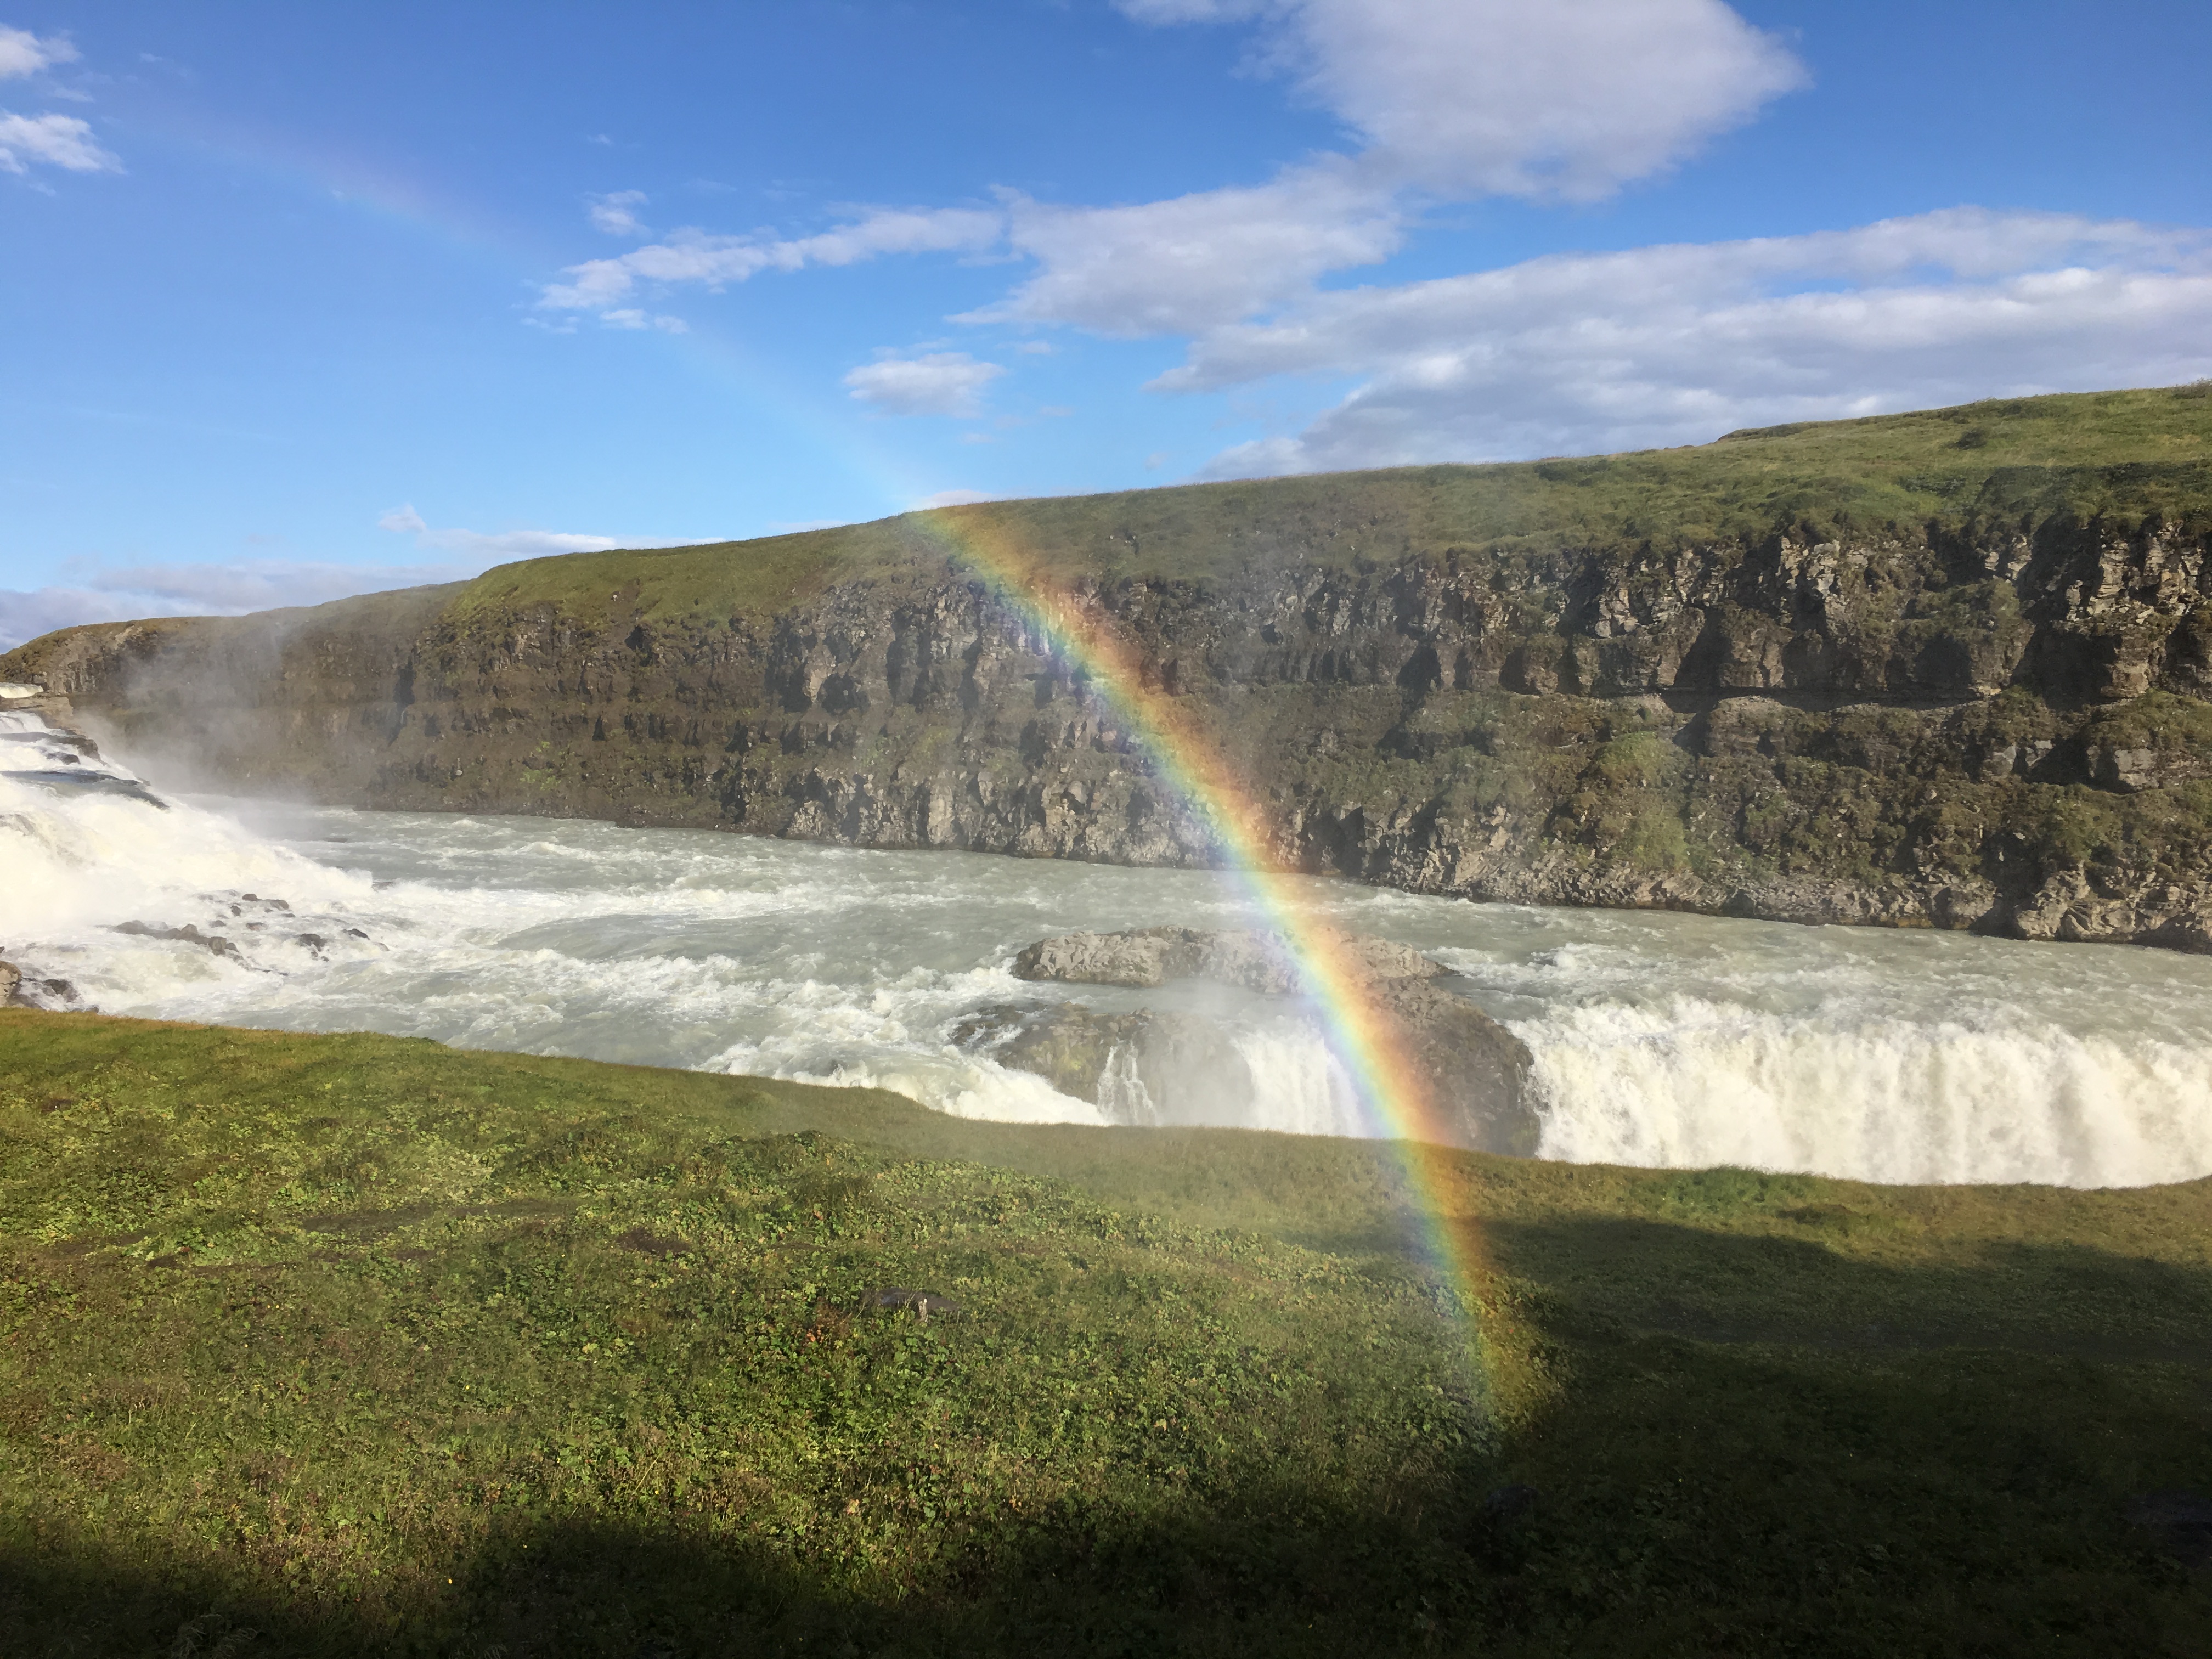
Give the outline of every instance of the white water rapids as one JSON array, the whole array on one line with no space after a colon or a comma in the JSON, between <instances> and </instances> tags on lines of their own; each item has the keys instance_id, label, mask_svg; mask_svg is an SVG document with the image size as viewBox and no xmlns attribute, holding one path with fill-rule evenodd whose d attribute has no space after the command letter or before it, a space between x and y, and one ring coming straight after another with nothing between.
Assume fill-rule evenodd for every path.
<instances>
[{"instance_id":1,"label":"white water rapids","mask_svg":"<svg viewBox=\"0 0 2212 1659\"><path fill-rule=\"evenodd\" d=\"M939 853L872 852L686 830L633 830L592 822L358 811L199 798L155 805L115 769L66 759L33 715L0 717L0 956L109 1012L307 1030L370 1029L471 1046L885 1086L951 1113L996 1119L1103 1122L1109 1114L953 1043L956 1023L981 1006L1073 1000L1103 1011L1196 1006L1229 1024L1254 1087L1208 1109L1205 1121L1310 1133L1367 1133L1349 1086L1306 1012L1294 1005L1194 986L1152 994L1021 982L1009 972L1015 951L1052 933L1157 925L1253 926L1233 884L1219 875ZM1631 913L1483 906L1316 879L1304 886L1313 908L1338 927L1418 946L1455 969L1454 988L1509 1024L1534 1053L1545 1156L1647 1165L1741 1164L1887 1181L2141 1185L2212 1173L2212 960L2158 951ZM192 927L233 948L159 933Z\"/></svg>"}]
</instances>

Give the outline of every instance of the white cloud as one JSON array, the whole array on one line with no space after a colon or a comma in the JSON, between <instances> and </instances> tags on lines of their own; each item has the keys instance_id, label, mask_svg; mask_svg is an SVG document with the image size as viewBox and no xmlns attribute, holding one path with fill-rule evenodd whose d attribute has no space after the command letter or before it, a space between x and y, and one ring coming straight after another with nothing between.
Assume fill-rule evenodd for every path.
<instances>
[{"instance_id":1,"label":"white cloud","mask_svg":"<svg viewBox=\"0 0 2212 1659\"><path fill-rule=\"evenodd\" d=\"M1073 325L1117 337L1192 333L1267 313L1304 300L1324 274L1377 264L1397 253L1425 203L1492 194L1589 200L1668 167L1805 79L1796 58L1717 0L1119 0L1122 11L1146 24L1238 21L1259 26L1255 68L1281 76L1344 121L1351 153L1309 156L1267 180L1147 203L1100 206L1045 204L1006 191L994 208L878 210L815 237L724 236L690 228L620 257L582 262L543 291L541 307L552 311L625 309L641 283L725 285L769 270L842 264L897 253L1009 252L1033 266L1009 295L957 320Z\"/></svg>"},{"instance_id":2,"label":"white cloud","mask_svg":"<svg viewBox=\"0 0 2212 1659\"><path fill-rule=\"evenodd\" d=\"M1195 341L1187 363L1153 383L1161 391L1220 391L1285 374L1359 378L1362 383L1300 433L1241 446L1216 459L1207 474L1227 476L1509 457L1702 441L1733 427L1859 415L1999 395L2171 381L2212 371L2212 235L2059 216L1957 210L1803 236L1550 257L1485 273L1316 296L1270 321L1216 329Z\"/></svg>"},{"instance_id":3,"label":"white cloud","mask_svg":"<svg viewBox=\"0 0 2212 1659\"><path fill-rule=\"evenodd\" d=\"M1398 250L1404 239L1406 216L1394 198L1352 162L1328 157L1256 187L1224 189L1128 207L1061 208L1019 199L1010 204L1009 239L1012 247L1036 261L1038 271L1003 301L957 320L1065 324L1115 336L1181 333L1239 319L1297 298L1326 271L1379 262Z\"/></svg>"},{"instance_id":4,"label":"white cloud","mask_svg":"<svg viewBox=\"0 0 2212 1659\"><path fill-rule=\"evenodd\" d=\"M31 162L44 162L74 172L120 171L121 161L94 143L90 125L81 118L52 113L31 118L0 111L0 171L20 174L26 173Z\"/></svg>"},{"instance_id":5,"label":"white cloud","mask_svg":"<svg viewBox=\"0 0 2212 1659\"><path fill-rule=\"evenodd\" d=\"M487 533L466 529L431 527L410 504L381 514L377 521L381 529L415 536L420 545L455 554L474 563L477 570L501 560L531 558L574 552L605 550L624 544L616 538L602 536L527 530Z\"/></svg>"},{"instance_id":6,"label":"white cloud","mask_svg":"<svg viewBox=\"0 0 2212 1659\"><path fill-rule=\"evenodd\" d=\"M888 354L875 362L854 368L842 378L851 397L885 413L903 416L934 415L969 417L980 414L980 395L984 387L1006 372L1001 364L977 361L963 352L934 352L908 357Z\"/></svg>"},{"instance_id":7,"label":"white cloud","mask_svg":"<svg viewBox=\"0 0 2212 1659\"><path fill-rule=\"evenodd\" d=\"M66 36L40 38L28 32L0 25L0 79L23 77L36 74L56 64L75 61L80 54Z\"/></svg>"},{"instance_id":8,"label":"white cloud","mask_svg":"<svg viewBox=\"0 0 2212 1659\"><path fill-rule=\"evenodd\" d=\"M1328 382L1333 406L1303 426L1216 458L1217 475L1478 459L1692 441L1734 426L1855 414L2004 393L2179 380L2212 369L2212 260L2206 235L2045 215L1959 210L1819 234L1552 258L1437 281L1324 292L1322 277L1389 261L1439 204L1495 196L1585 203L1665 173L1808 79L1795 56L1718 0L1115 0L1125 15L1148 25L1234 23L1253 30L1248 70L1276 76L1344 124L1343 145L1287 164L1269 179L1119 206L1048 204L1007 191L989 207L874 211L816 237L721 236L695 229L568 270L543 295L541 318L595 311L611 326L647 326L641 290L655 284L722 285L758 274L908 252L1010 255L1028 265L1000 298L955 320L1188 337L1186 362L1153 383L1158 390L1214 393L1291 375ZM845 377L853 397L886 412L973 415L996 366L938 350L887 356Z\"/></svg>"},{"instance_id":9,"label":"white cloud","mask_svg":"<svg viewBox=\"0 0 2212 1659\"><path fill-rule=\"evenodd\" d=\"M471 563L453 562L359 565L317 561L267 560L225 563L190 563L137 566L102 571L91 582L100 592L148 597L207 611L225 613L319 604L355 594L457 580L479 573Z\"/></svg>"},{"instance_id":10,"label":"white cloud","mask_svg":"<svg viewBox=\"0 0 2212 1659\"><path fill-rule=\"evenodd\" d=\"M646 192L630 190L586 197L588 216L594 228L612 235L635 236L647 234L648 229L634 210L648 201Z\"/></svg>"},{"instance_id":11,"label":"white cloud","mask_svg":"<svg viewBox=\"0 0 2212 1659\"><path fill-rule=\"evenodd\" d=\"M28 591L0 591L0 651L60 628L97 623L180 615L233 615L270 608L316 605L356 594L455 580L477 574L481 563L443 562L392 565L351 565L307 561L256 561L229 563L150 565L102 570L71 569L74 580Z\"/></svg>"},{"instance_id":12,"label":"white cloud","mask_svg":"<svg viewBox=\"0 0 2212 1659\"><path fill-rule=\"evenodd\" d=\"M1260 20L1266 27L1255 67L1291 76L1302 94L1340 118L1363 140L1370 165L1404 183L1452 198L1489 194L1595 199L1678 162L1717 134L1743 124L1774 97L1806 84L1804 67L1772 37L1753 27L1721 0L1293 0L1264 5L1203 0L1119 0L1121 9L1139 21L1158 24Z\"/></svg>"},{"instance_id":13,"label":"white cloud","mask_svg":"<svg viewBox=\"0 0 2212 1659\"><path fill-rule=\"evenodd\" d=\"M887 253L965 251L991 246L1003 234L1004 215L994 210L947 209L876 210L854 222L812 236L779 240L759 236L718 236L694 228L679 229L663 243L651 244L618 257L586 261L563 270L568 281L545 287L540 306L551 310L603 309L627 297L639 283L699 283L715 289L769 270L795 270L808 265L845 265Z\"/></svg>"},{"instance_id":14,"label":"white cloud","mask_svg":"<svg viewBox=\"0 0 2212 1659\"><path fill-rule=\"evenodd\" d=\"M604 325L624 330L640 330L652 328L678 334L689 331L688 325L680 318L664 314L649 314L638 307L616 309L602 313L599 319Z\"/></svg>"},{"instance_id":15,"label":"white cloud","mask_svg":"<svg viewBox=\"0 0 2212 1659\"><path fill-rule=\"evenodd\" d=\"M286 559L150 564L103 568L88 561L73 561L63 569L64 581L33 590L0 590L0 651L57 629L91 623L183 615L234 615L266 609L319 605L352 595L466 580L498 562L556 554L601 550L622 544L611 538L532 531L491 533L431 527L411 506L402 506L379 516L380 528L414 537L418 546L436 556L404 562L357 564Z\"/></svg>"},{"instance_id":16,"label":"white cloud","mask_svg":"<svg viewBox=\"0 0 2212 1659\"><path fill-rule=\"evenodd\" d=\"M150 599L142 602L73 586L52 586L27 591L0 589L0 652L59 629L92 623L129 620L149 616L185 614L181 607Z\"/></svg>"}]
</instances>

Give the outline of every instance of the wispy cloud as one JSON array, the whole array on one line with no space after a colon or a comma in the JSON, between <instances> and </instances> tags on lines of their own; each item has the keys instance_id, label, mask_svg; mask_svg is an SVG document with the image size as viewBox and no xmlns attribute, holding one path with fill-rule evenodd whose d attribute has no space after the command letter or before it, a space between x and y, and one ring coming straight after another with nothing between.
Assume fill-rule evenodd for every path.
<instances>
[{"instance_id":1,"label":"wispy cloud","mask_svg":"<svg viewBox=\"0 0 2212 1659\"><path fill-rule=\"evenodd\" d=\"M680 318L667 314L649 313L639 308L627 307L600 313L599 320L605 326L623 330L656 329L666 332L680 334L689 332L689 325Z\"/></svg>"},{"instance_id":2,"label":"wispy cloud","mask_svg":"<svg viewBox=\"0 0 2212 1659\"><path fill-rule=\"evenodd\" d=\"M1195 340L1187 362L1153 383L1161 391L1221 392L1280 376L1356 377L1360 384L1304 429L1229 449L1206 471L1224 477L1701 442L1734 427L1855 416L2003 395L2177 381L2212 372L2212 234L2062 216L1955 210L1810 235L1550 257L1479 274L1319 295L1277 319L1209 331Z\"/></svg>"},{"instance_id":3,"label":"wispy cloud","mask_svg":"<svg viewBox=\"0 0 2212 1659\"><path fill-rule=\"evenodd\" d=\"M234 615L266 609L317 605L357 594L461 580L478 573L485 562L452 561L361 565L301 560L262 560L227 562L151 564L106 568L73 562L64 582L27 591L0 591L0 650L58 629L88 623L180 615Z\"/></svg>"},{"instance_id":4,"label":"wispy cloud","mask_svg":"<svg viewBox=\"0 0 2212 1659\"><path fill-rule=\"evenodd\" d=\"M881 210L817 235L793 238L714 235L696 228L680 229L664 242L646 246L620 256L583 262L563 271L566 281L545 286L539 304L548 310L599 310L617 304L640 283L696 283L716 289L769 270L796 270L809 265L846 265L888 253L957 251L988 246L1001 237L1003 216L988 210Z\"/></svg>"},{"instance_id":5,"label":"wispy cloud","mask_svg":"<svg viewBox=\"0 0 2212 1659\"><path fill-rule=\"evenodd\" d=\"M1796 58L1718 0L1580 0L1574 5L1529 6L1522 0L1119 0L1128 16L1154 25L1237 21L1258 26L1255 67L1291 78L1298 94L1336 113L1358 141L1351 153L1323 155L1284 169L1270 180L1120 207L1052 204L1005 191L992 208L876 210L814 237L720 236L693 228L623 256L573 265L542 296L548 309L597 309L619 302L638 283L724 285L758 274L904 253L1006 252L1030 262L1032 273L1005 298L961 319L1071 325L1117 336L1184 333L1239 320L1300 299L1327 273L1376 264L1398 252L1425 203L1498 194L1589 202L1674 165L1807 78Z\"/></svg>"},{"instance_id":6,"label":"wispy cloud","mask_svg":"<svg viewBox=\"0 0 2212 1659\"><path fill-rule=\"evenodd\" d=\"M874 362L854 368L842 378L851 397L884 413L902 416L931 415L971 418L981 413L980 399L983 388L1006 372L1001 364L977 361L963 352L933 352L908 357L888 352Z\"/></svg>"},{"instance_id":7,"label":"wispy cloud","mask_svg":"<svg viewBox=\"0 0 2212 1659\"><path fill-rule=\"evenodd\" d=\"M41 38L29 32L0 24L0 79L27 77L40 73L56 64L76 61L80 53L65 34Z\"/></svg>"},{"instance_id":8,"label":"wispy cloud","mask_svg":"<svg viewBox=\"0 0 2212 1659\"><path fill-rule=\"evenodd\" d=\"M52 112L32 118L0 111L0 170L16 174L27 173L32 163L44 163L76 172L120 171L121 161L94 141L88 121Z\"/></svg>"},{"instance_id":9,"label":"wispy cloud","mask_svg":"<svg viewBox=\"0 0 2212 1659\"><path fill-rule=\"evenodd\" d=\"M1583 204L1674 169L1810 78L1790 49L1717 0L1113 0L1123 15L1146 27L1235 26L1249 32L1245 72L1273 77L1341 123L1344 142L1255 181L1121 206L1051 203L1006 190L982 206L866 210L817 235L678 234L624 254L572 266L543 291L539 317L644 315L649 294L899 254L951 253L1019 262L1004 293L953 321L1186 340L1184 363L1152 383L1158 392L1220 393L1297 375L1329 383L1324 413L1220 454L1206 470L1219 475L1502 457L1696 441L1734 426L1838 416L2002 393L2179 380L2212 371L2212 234L1966 208L1807 235L1548 258L1425 282L1347 288L1325 281L1390 261L1442 204L1492 198ZM885 356L843 379L855 400L884 413L975 416L996 366L936 349Z\"/></svg>"},{"instance_id":10,"label":"wispy cloud","mask_svg":"<svg viewBox=\"0 0 2212 1659\"><path fill-rule=\"evenodd\" d=\"M649 228L638 217L635 210L649 201L645 191L629 190L586 197L588 216L594 228L614 235L635 236L648 234Z\"/></svg>"},{"instance_id":11,"label":"wispy cloud","mask_svg":"<svg viewBox=\"0 0 2212 1659\"><path fill-rule=\"evenodd\" d=\"M413 536L418 545L452 553L475 565L472 574L499 560L530 558L574 552L605 550L624 544L615 537L532 530L487 532L459 528L433 528L411 505L402 505L380 515L376 523L384 530Z\"/></svg>"},{"instance_id":12,"label":"wispy cloud","mask_svg":"<svg viewBox=\"0 0 2212 1659\"><path fill-rule=\"evenodd\" d=\"M83 173L121 171L121 161L95 141L91 125L84 119L57 113L23 115L0 109L0 171L21 177L40 164ZM79 52L65 35L41 37L24 30L0 25L0 80L36 76L58 64L76 61ZM82 94L49 83L48 94L82 100Z\"/></svg>"}]
</instances>

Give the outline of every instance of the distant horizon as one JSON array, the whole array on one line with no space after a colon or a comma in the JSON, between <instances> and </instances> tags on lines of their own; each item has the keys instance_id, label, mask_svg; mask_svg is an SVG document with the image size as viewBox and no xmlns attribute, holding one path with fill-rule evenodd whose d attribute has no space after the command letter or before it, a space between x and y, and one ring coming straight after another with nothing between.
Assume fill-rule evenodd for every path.
<instances>
[{"instance_id":1,"label":"distant horizon","mask_svg":"<svg viewBox=\"0 0 2212 1659\"><path fill-rule=\"evenodd\" d=\"M1493 0L998 0L535 12L501 1L462 12L301 12L254 0L216 15L70 0L38 15L0 11L0 213L22 257L0 274L17 325L0 414L0 647L76 621L271 608L469 577L494 564L561 552L746 540L978 500L1038 499L1242 477L1620 453L1710 441L1730 430L2212 376L2212 115L2193 80L2212 53L2212 12L2163 0L2117 10L2075 0L1837 9L1791 0L1571 0L1535 11Z\"/></svg>"}]
</instances>

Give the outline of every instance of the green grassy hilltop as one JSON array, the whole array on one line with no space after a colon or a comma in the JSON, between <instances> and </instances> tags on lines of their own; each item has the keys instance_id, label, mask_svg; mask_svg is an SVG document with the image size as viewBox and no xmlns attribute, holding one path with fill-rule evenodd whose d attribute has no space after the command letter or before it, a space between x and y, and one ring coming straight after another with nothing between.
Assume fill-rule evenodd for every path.
<instances>
[{"instance_id":1,"label":"green grassy hilltop","mask_svg":"<svg viewBox=\"0 0 2212 1659\"><path fill-rule=\"evenodd\" d=\"M1397 1152L1379 1145L1229 1132L1104 1131L959 1122L883 1094L450 1049L374 1036L306 1037L10 1010L0 1013L0 1653L32 1655L1347 1654L2199 1654L2212 1645L2212 1597L2173 1492L2212 1493L2212 1182L2135 1192L1873 1188L1813 1178L1570 1167L1437 1152L1421 1159L1443 1221L1486 1264L1462 1300L1424 1264ZM931 1291L957 1306L931 1318L875 1304L884 1290Z\"/></svg>"},{"instance_id":2,"label":"green grassy hilltop","mask_svg":"<svg viewBox=\"0 0 2212 1659\"><path fill-rule=\"evenodd\" d=\"M1978 520L2170 516L2212 523L2212 385L2002 399L1927 411L1745 430L1705 446L1516 463L1418 466L990 503L751 541L553 556L504 565L453 591L452 615L502 615L516 605L550 605L579 619L597 621L618 590L637 594L641 621L659 624L781 610L833 583L885 574L978 535L1063 580L1225 580L1294 544L1302 561L1336 568L1374 567L1413 554L1547 555L1560 548L1638 544L1665 550L1717 540L1756 539L1786 527L1813 540L1938 524L1964 532ZM918 528L922 515L945 526L949 542Z\"/></svg>"}]
</instances>

